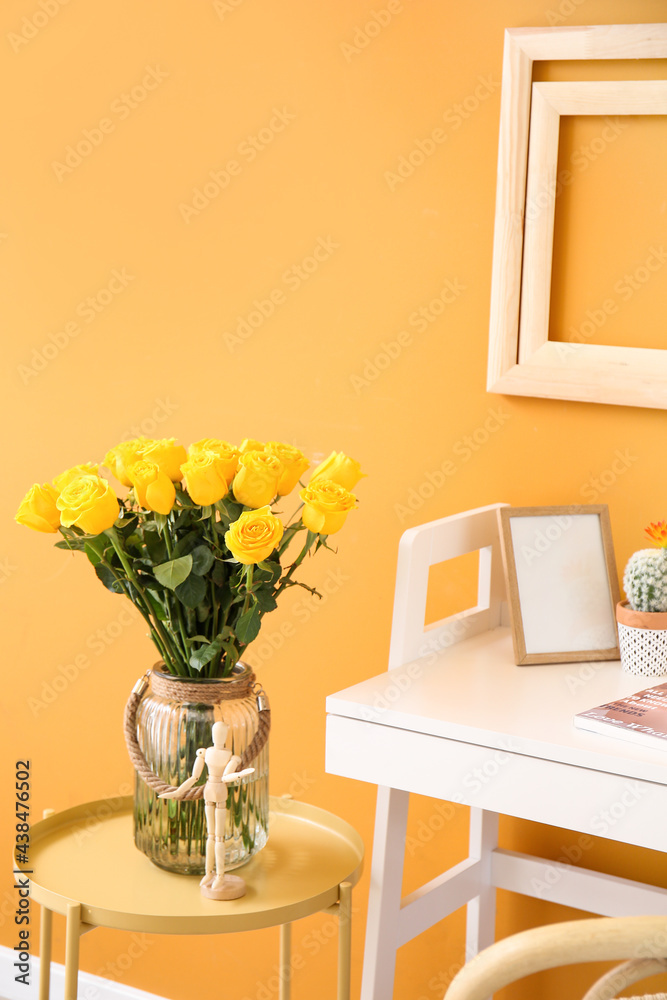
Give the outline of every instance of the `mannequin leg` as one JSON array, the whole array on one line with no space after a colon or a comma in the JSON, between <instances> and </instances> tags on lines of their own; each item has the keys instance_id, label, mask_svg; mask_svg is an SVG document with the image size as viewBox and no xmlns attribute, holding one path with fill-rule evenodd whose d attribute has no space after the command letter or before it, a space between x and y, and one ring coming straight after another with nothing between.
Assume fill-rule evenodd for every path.
<instances>
[{"instance_id":1,"label":"mannequin leg","mask_svg":"<svg viewBox=\"0 0 667 1000\"><path fill-rule=\"evenodd\" d=\"M215 867L216 876L213 885L213 889L221 888L224 882L225 860L225 850L224 837L226 821L226 807L225 803L217 803L215 810L215 836L214 845Z\"/></svg>"},{"instance_id":2,"label":"mannequin leg","mask_svg":"<svg viewBox=\"0 0 667 1000\"><path fill-rule=\"evenodd\" d=\"M214 802L205 801L205 810L207 831L206 854L206 872L200 883L201 886L209 884L213 881L216 871L216 816L217 810Z\"/></svg>"}]
</instances>

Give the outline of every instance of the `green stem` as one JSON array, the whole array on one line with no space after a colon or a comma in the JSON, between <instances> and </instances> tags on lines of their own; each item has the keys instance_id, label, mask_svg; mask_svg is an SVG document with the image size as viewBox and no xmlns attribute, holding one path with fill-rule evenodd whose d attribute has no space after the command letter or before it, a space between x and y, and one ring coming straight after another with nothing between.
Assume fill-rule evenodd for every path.
<instances>
[{"instance_id":1,"label":"green stem","mask_svg":"<svg viewBox=\"0 0 667 1000\"><path fill-rule=\"evenodd\" d=\"M209 582L210 590L212 625L212 630L211 639L215 638L217 634L218 614L219 610L215 592L215 584L211 578ZM216 546L215 538L216 534L216 512L214 507L210 517L210 527L214 549Z\"/></svg>"},{"instance_id":2,"label":"green stem","mask_svg":"<svg viewBox=\"0 0 667 1000\"><path fill-rule=\"evenodd\" d=\"M304 505L302 501L293 513L290 519L285 527L287 528L291 526L294 520Z\"/></svg>"},{"instance_id":3,"label":"green stem","mask_svg":"<svg viewBox=\"0 0 667 1000\"><path fill-rule=\"evenodd\" d=\"M301 552L297 558L290 566L287 572L282 578L278 587L274 593L276 599L289 583L294 572L301 564L307 553L312 546L317 537L316 534L308 530L307 537Z\"/></svg>"},{"instance_id":4,"label":"green stem","mask_svg":"<svg viewBox=\"0 0 667 1000\"><path fill-rule=\"evenodd\" d=\"M308 530L302 525L293 525L287 527L284 532L283 537L278 547L277 551L279 558L283 553L287 549L298 532L302 530Z\"/></svg>"},{"instance_id":5,"label":"green stem","mask_svg":"<svg viewBox=\"0 0 667 1000\"><path fill-rule=\"evenodd\" d=\"M252 587L253 579L254 564L249 564L247 567L245 583L246 595L242 611L242 615L248 611L250 602L251 595L250 588Z\"/></svg>"},{"instance_id":6,"label":"green stem","mask_svg":"<svg viewBox=\"0 0 667 1000\"><path fill-rule=\"evenodd\" d=\"M174 593L173 602L168 599L172 621L175 620L182 642L182 656L187 666L189 662L188 651L188 645L186 639L186 629L184 624L180 602ZM173 549L169 529L169 525L173 523L173 514L169 513L162 532L169 559L173 559ZM190 673L189 672L186 665L186 673Z\"/></svg>"},{"instance_id":7,"label":"green stem","mask_svg":"<svg viewBox=\"0 0 667 1000\"><path fill-rule=\"evenodd\" d=\"M142 588L124 551L113 526L105 532L110 539L128 578L135 590L137 598L134 602L139 608L142 603L150 619L151 612ZM160 621L156 618L153 624L161 638L165 648L170 648L169 639L164 630ZM187 670L183 670L175 657L172 661L170 656L168 661L164 661L173 668L176 673L187 677Z\"/></svg>"},{"instance_id":8,"label":"green stem","mask_svg":"<svg viewBox=\"0 0 667 1000\"><path fill-rule=\"evenodd\" d=\"M159 635L155 629L154 624L147 611L143 608L141 604L133 599L128 585L130 581L124 581L118 574L112 564L103 559L100 562L107 567L121 587L124 593L131 601L148 624L152 640L161 654L166 663L170 663L169 651L163 647L162 641Z\"/></svg>"}]
</instances>

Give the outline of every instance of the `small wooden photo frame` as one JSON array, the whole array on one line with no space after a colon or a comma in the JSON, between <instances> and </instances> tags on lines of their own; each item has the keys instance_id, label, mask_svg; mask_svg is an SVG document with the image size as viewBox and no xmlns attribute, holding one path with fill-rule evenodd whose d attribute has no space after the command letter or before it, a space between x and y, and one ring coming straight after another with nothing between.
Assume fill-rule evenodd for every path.
<instances>
[{"instance_id":1,"label":"small wooden photo frame","mask_svg":"<svg viewBox=\"0 0 667 1000\"><path fill-rule=\"evenodd\" d=\"M498 511L502 552L506 579L516 665L619 659L615 607L620 598L608 508L605 504L549 507L503 507Z\"/></svg>"}]
</instances>

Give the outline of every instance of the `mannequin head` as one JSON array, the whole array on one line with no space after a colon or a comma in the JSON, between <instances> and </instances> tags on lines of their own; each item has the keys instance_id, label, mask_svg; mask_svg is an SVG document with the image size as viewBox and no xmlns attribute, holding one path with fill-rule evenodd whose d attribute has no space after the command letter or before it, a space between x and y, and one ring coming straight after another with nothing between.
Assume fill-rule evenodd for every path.
<instances>
[{"instance_id":1,"label":"mannequin head","mask_svg":"<svg viewBox=\"0 0 667 1000\"><path fill-rule=\"evenodd\" d=\"M212 728L212 733L213 743L216 749L224 749L229 727L228 727L226 723L222 721L217 721Z\"/></svg>"}]
</instances>

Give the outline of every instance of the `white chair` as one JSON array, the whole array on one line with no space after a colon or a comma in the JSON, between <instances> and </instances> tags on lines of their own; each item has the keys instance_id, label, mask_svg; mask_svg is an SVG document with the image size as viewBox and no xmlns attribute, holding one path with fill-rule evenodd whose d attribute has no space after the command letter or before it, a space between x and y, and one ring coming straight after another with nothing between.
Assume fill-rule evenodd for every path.
<instances>
[{"instance_id":1,"label":"white chair","mask_svg":"<svg viewBox=\"0 0 667 1000\"><path fill-rule=\"evenodd\" d=\"M596 918L571 921L536 928L510 936L492 945L477 955L456 975L445 995L445 1000L486 1000L496 991L524 977L540 971L570 964L626 958L630 960L608 972L587 991L582 1000L612 1000L620 991L641 980L660 973L667 973L667 960L661 956L667 955L667 918L658 916L636 916L616 918ZM667 992L634 997L634 1000L667 1000Z\"/></svg>"},{"instance_id":2,"label":"white chair","mask_svg":"<svg viewBox=\"0 0 667 1000\"><path fill-rule=\"evenodd\" d=\"M498 503L420 525L406 531L400 540L389 659L389 670L508 622L505 586L498 526L498 508L508 505ZM361 1000L376 1000L392 996L397 948L467 901L466 952L473 955L495 939L495 890L488 872L480 874L478 860L487 857L497 844L498 814L471 807L469 859L402 900L401 892L409 792L381 786L378 790ZM477 606L427 627L425 623L429 567L479 550ZM451 904L451 893L460 887L461 902ZM450 895L447 906L441 895L445 889ZM478 891L470 893L473 882Z\"/></svg>"}]
</instances>

